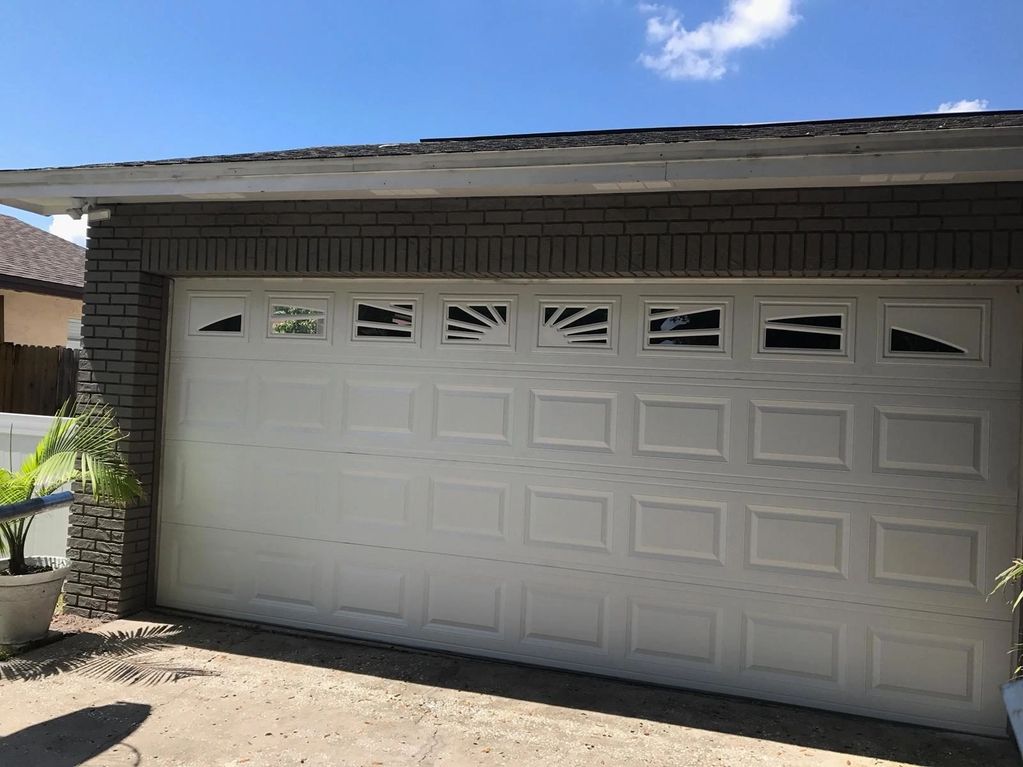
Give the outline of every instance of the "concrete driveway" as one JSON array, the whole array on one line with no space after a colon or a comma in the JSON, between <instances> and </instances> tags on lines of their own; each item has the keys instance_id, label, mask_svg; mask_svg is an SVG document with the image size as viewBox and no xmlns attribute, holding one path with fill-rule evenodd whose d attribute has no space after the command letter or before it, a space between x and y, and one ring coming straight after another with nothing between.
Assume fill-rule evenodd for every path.
<instances>
[{"instance_id":1,"label":"concrete driveway","mask_svg":"<svg viewBox=\"0 0 1023 767\"><path fill-rule=\"evenodd\" d=\"M564 673L338 641L314 639L193 619L154 614L111 623L0 664L0 763L53 767L76 765L356 765L372 767L411 765L605 765L614 766L802 765L818 767L858 767L902 764L999 767L1019 764L1015 749L1007 740L979 738L783 706L655 688Z\"/></svg>"}]
</instances>

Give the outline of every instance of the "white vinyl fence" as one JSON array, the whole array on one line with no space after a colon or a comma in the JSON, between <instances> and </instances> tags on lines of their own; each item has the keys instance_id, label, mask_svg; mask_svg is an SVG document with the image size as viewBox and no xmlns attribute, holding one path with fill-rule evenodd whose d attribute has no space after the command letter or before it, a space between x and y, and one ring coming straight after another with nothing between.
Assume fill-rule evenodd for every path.
<instances>
[{"instance_id":1,"label":"white vinyl fence","mask_svg":"<svg viewBox=\"0 0 1023 767\"><path fill-rule=\"evenodd\" d=\"M30 415L0 412L0 467L17 470L26 456L33 452L38 441L52 422L51 416ZM69 512L65 510L44 512L33 519L26 549L27 555L47 555L64 556L66 552Z\"/></svg>"}]
</instances>

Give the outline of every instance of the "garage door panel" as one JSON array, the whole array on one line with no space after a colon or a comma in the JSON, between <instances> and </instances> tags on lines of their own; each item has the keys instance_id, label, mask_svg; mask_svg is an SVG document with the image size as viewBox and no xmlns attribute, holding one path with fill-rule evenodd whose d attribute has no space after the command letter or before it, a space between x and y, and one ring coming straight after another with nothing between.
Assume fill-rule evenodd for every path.
<instances>
[{"instance_id":1,"label":"garage door panel","mask_svg":"<svg viewBox=\"0 0 1023 767\"><path fill-rule=\"evenodd\" d=\"M433 420L432 439L472 444L512 445L514 387L503 387L459 385L436 385L434 389Z\"/></svg>"},{"instance_id":2,"label":"garage door panel","mask_svg":"<svg viewBox=\"0 0 1023 767\"><path fill-rule=\"evenodd\" d=\"M522 584L522 612L519 641L523 645L543 648L539 650L543 655L567 653L573 658L578 658L580 654L608 655L611 651L609 614L611 599L610 593L586 583L564 579L559 583L552 579L545 582L532 579Z\"/></svg>"},{"instance_id":3,"label":"garage door panel","mask_svg":"<svg viewBox=\"0 0 1023 767\"><path fill-rule=\"evenodd\" d=\"M663 395L641 392L635 394L636 408L634 426L633 450L638 455L681 459L685 458L727 462L729 458L729 442L731 438L731 400L720 398L700 398Z\"/></svg>"},{"instance_id":4,"label":"garage door panel","mask_svg":"<svg viewBox=\"0 0 1023 767\"><path fill-rule=\"evenodd\" d=\"M297 551L280 551L276 545L273 551L256 551L253 563L252 604L256 604L270 612L301 615L315 615L318 611L316 601L322 593L320 566L318 562L301 558Z\"/></svg>"},{"instance_id":5,"label":"garage door panel","mask_svg":"<svg viewBox=\"0 0 1023 767\"><path fill-rule=\"evenodd\" d=\"M777 700L806 701L854 712L891 713L901 718L1000 734L1002 713L995 693L1005 671L984 652L1004 638L1004 622L916 613L910 610L839 604L831 600L759 595L754 603L740 590L653 581L611 574L566 575L562 569L420 554L318 542L301 547L302 555L320 575L362 568L358 583L342 590L329 579L312 579L314 611L302 605L283 607L260 592L259 571L269 554L297 560L299 553L273 536L206 531L165 523L161 538L161 558L170 559L176 549L238 550L232 561L239 586L233 600L209 591L201 578L181 578L169 564L161 579L159 600L169 606L206 609L225 615L471 652L486 650L493 655L719 691L752 693Z\"/></svg>"},{"instance_id":6,"label":"garage door panel","mask_svg":"<svg viewBox=\"0 0 1023 767\"><path fill-rule=\"evenodd\" d=\"M1015 553L1021 309L1010 287L989 285L612 282L546 284L443 281L407 285L329 280L179 280L175 287L161 485L159 601L168 605L411 643L997 733L1002 725L996 685L1007 673L1011 623L1003 604L984 600L996 573ZM324 331L305 338L276 333L267 309L279 300L315 303L326 313ZM240 311L240 331L204 334L203 316Z\"/></svg>"},{"instance_id":7,"label":"garage door panel","mask_svg":"<svg viewBox=\"0 0 1023 767\"><path fill-rule=\"evenodd\" d=\"M696 500L688 498L631 494L630 501L629 547L626 554L630 557L663 559L674 563L695 562L702 565L708 564L725 565L726 552L726 519L728 504L720 501Z\"/></svg>"},{"instance_id":8,"label":"garage door panel","mask_svg":"<svg viewBox=\"0 0 1023 767\"><path fill-rule=\"evenodd\" d=\"M725 610L721 606L680 599L676 596L655 593L637 597L626 596L628 616L625 666L653 670L665 668L691 670L710 676L719 676L723 669L724 657L723 641L727 631L724 625Z\"/></svg>"},{"instance_id":9,"label":"garage door panel","mask_svg":"<svg viewBox=\"0 0 1023 767\"><path fill-rule=\"evenodd\" d=\"M442 634L453 640L464 639L471 643L485 637L484 641L495 641L505 639L508 630L507 585L503 580L487 576L475 575L470 578L466 572L429 567L426 575L422 619L424 631Z\"/></svg>"},{"instance_id":10,"label":"garage door panel","mask_svg":"<svg viewBox=\"0 0 1023 767\"><path fill-rule=\"evenodd\" d=\"M614 392L562 389L530 389L530 425L528 446L532 448L614 453L617 445L618 394Z\"/></svg>"},{"instance_id":11,"label":"garage door panel","mask_svg":"<svg viewBox=\"0 0 1023 767\"><path fill-rule=\"evenodd\" d=\"M161 526L160 547L160 598L172 601L177 598L200 607L229 610L238 608L241 603L242 580L249 575L243 570L248 536L233 536L227 531L215 530L207 533L198 527L168 523Z\"/></svg>"},{"instance_id":12,"label":"garage door panel","mask_svg":"<svg viewBox=\"0 0 1023 767\"><path fill-rule=\"evenodd\" d=\"M750 611L743 611L740 641L740 673L750 679L757 677L784 680L781 684L799 684L838 690L846 688L848 672L846 626L844 621L825 620Z\"/></svg>"},{"instance_id":13,"label":"garage door panel","mask_svg":"<svg viewBox=\"0 0 1023 767\"><path fill-rule=\"evenodd\" d=\"M507 482L488 482L450 474L431 478L427 526L428 533L440 536L456 535L497 539L507 539L510 533L509 507L512 486Z\"/></svg>"},{"instance_id":14,"label":"garage door panel","mask_svg":"<svg viewBox=\"0 0 1023 767\"><path fill-rule=\"evenodd\" d=\"M795 508L756 506L746 506L746 545L745 568L845 579L849 577L849 553L851 533L850 514Z\"/></svg>"},{"instance_id":15,"label":"garage door panel","mask_svg":"<svg viewBox=\"0 0 1023 767\"><path fill-rule=\"evenodd\" d=\"M768 464L781 468L830 469L852 471L852 434L851 425L854 407L848 404L750 400L750 424L748 459L750 463Z\"/></svg>"},{"instance_id":16,"label":"garage door panel","mask_svg":"<svg viewBox=\"0 0 1023 767\"><path fill-rule=\"evenodd\" d=\"M402 569L357 562L347 558L335 562L331 606L332 612L342 620L361 625L368 621L377 625L381 621L407 628L408 622L410 576Z\"/></svg>"},{"instance_id":17,"label":"garage door panel","mask_svg":"<svg viewBox=\"0 0 1023 767\"><path fill-rule=\"evenodd\" d=\"M962 515L952 515L956 522L941 521L932 514L910 516L899 509L901 516L891 517L880 514L871 514L869 576L874 582L909 586L917 588L961 591L972 594L987 594L993 586L996 574L1011 557L1012 546L1010 517L1004 516L999 519L962 521Z\"/></svg>"},{"instance_id":18,"label":"garage door panel","mask_svg":"<svg viewBox=\"0 0 1023 767\"><path fill-rule=\"evenodd\" d=\"M639 474L687 472L702 478L783 480L804 485L819 484L860 490L865 486L907 491L960 492L1001 500L1013 497L1018 451L1014 439L1017 405L981 395L941 399L942 407L923 407L926 397L889 394L883 398L814 389L791 390L739 388L723 383L715 390L730 397L678 397L678 386L621 385L618 390L547 388L557 381L532 379L495 386L492 378L469 379L439 372L434 377L450 376L451 384L428 385L426 373L384 380L348 379L341 370L342 382L330 390L323 378L270 375L265 388L261 372L275 365L261 362L251 368L257 390L274 392L281 402L243 427L188 411L187 395L194 378L174 379L178 391L170 396L169 438L333 451L361 449L399 451L410 457L439 453L454 460L489 460L540 467L551 462L588 469L598 466ZM226 363L202 360L195 365L200 385L226 370Z\"/></svg>"},{"instance_id":19,"label":"garage door panel","mask_svg":"<svg viewBox=\"0 0 1023 767\"><path fill-rule=\"evenodd\" d=\"M246 463L246 450L237 448L223 449L215 445L196 443L185 449L172 451L163 458L161 483L161 515L163 519L198 525L209 524L235 528L245 526L244 505L253 481L251 463Z\"/></svg>"},{"instance_id":20,"label":"garage door panel","mask_svg":"<svg viewBox=\"0 0 1023 767\"><path fill-rule=\"evenodd\" d=\"M323 374L305 374L300 375L290 374L270 374L260 376L257 381L255 430L277 436L284 431L298 432L304 437L329 430L333 425L331 415L331 390L333 386L332 376Z\"/></svg>"},{"instance_id":21,"label":"garage door panel","mask_svg":"<svg viewBox=\"0 0 1023 767\"><path fill-rule=\"evenodd\" d=\"M418 384L412 382L364 378L345 381L343 401L340 408L343 413L343 433L354 441L368 441L382 438L400 444L413 441L416 431L421 397Z\"/></svg>"},{"instance_id":22,"label":"garage door panel","mask_svg":"<svg viewBox=\"0 0 1023 767\"><path fill-rule=\"evenodd\" d=\"M589 475L460 466L437 461L251 448L190 445L188 463L203 471L215 488L224 484L211 468L224 459L251 472L252 482L222 490L219 503L211 504L199 485L195 503L177 503L164 508L163 519L190 524L412 551L488 557L495 561L574 566L597 572L617 571L672 580L742 587L777 593L835 595L868 603L941 608L954 604L975 614L1004 618L1002 605L983 600L1001 563L1011 558L1015 520L1011 507L997 512L953 504L942 510L925 502L891 504L800 495L762 488L702 489L683 481L672 484L599 479Z\"/></svg>"}]
</instances>

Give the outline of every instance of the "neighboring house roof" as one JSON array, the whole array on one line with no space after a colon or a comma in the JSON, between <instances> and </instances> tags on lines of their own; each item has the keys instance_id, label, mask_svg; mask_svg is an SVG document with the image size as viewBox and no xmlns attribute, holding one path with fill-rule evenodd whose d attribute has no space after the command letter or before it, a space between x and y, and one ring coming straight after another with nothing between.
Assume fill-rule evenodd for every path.
<instances>
[{"instance_id":1,"label":"neighboring house roof","mask_svg":"<svg viewBox=\"0 0 1023 767\"><path fill-rule=\"evenodd\" d=\"M1023 110L724 126L702 126L432 139L408 143L339 146L24 170L0 170L0 202L44 215L122 203L262 200L544 195L569 195L643 191L860 186L1023 181Z\"/></svg>"},{"instance_id":2,"label":"neighboring house roof","mask_svg":"<svg viewBox=\"0 0 1023 767\"><path fill-rule=\"evenodd\" d=\"M0 214L0 286L30 291L77 297L82 294L84 283L85 257L86 249L12 217Z\"/></svg>"},{"instance_id":3,"label":"neighboring house roof","mask_svg":"<svg viewBox=\"0 0 1023 767\"><path fill-rule=\"evenodd\" d=\"M519 134L467 137L421 139L418 143L392 143L325 146L284 150L73 166L77 168L131 167L208 163L340 158L387 157L428 154L575 148L677 143L699 141L728 141L763 138L794 138L860 135L917 131L937 131L967 128L1023 127L1023 111L956 113L737 125L693 126Z\"/></svg>"}]
</instances>

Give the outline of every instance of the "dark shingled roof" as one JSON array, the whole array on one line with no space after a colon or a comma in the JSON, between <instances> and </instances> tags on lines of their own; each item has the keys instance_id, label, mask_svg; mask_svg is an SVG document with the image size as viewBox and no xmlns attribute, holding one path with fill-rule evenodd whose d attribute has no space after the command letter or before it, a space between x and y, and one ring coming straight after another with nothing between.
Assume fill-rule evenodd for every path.
<instances>
[{"instance_id":1,"label":"dark shingled roof","mask_svg":"<svg viewBox=\"0 0 1023 767\"><path fill-rule=\"evenodd\" d=\"M81 289L84 285L85 249L63 239L9 216L0 215L0 283L6 282L4 278L13 278L12 283L24 284L26 290L32 286L21 282L28 281Z\"/></svg>"},{"instance_id":2,"label":"dark shingled roof","mask_svg":"<svg viewBox=\"0 0 1023 767\"><path fill-rule=\"evenodd\" d=\"M858 135L900 132L1002 127L1023 127L1023 111L930 114L890 117L737 125L648 128L427 139L414 143L393 143L329 146L237 154L85 165L80 168L130 167L227 162L382 157L520 150L550 149L750 139Z\"/></svg>"}]
</instances>

